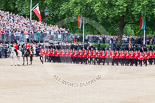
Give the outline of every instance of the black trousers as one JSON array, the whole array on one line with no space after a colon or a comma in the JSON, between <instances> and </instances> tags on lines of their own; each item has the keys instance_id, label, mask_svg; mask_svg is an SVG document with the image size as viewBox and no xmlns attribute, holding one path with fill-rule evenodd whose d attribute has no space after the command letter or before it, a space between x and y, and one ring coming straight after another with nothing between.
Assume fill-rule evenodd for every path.
<instances>
[{"instance_id":1,"label":"black trousers","mask_svg":"<svg viewBox=\"0 0 155 103\"><path fill-rule=\"evenodd\" d=\"M86 63L87 65L88 59L87 57L83 57L85 65Z\"/></svg>"},{"instance_id":2,"label":"black trousers","mask_svg":"<svg viewBox=\"0 0 155 103\"><path fill-rule=\"evenodd\" d=\"M110 58L106 58L106 62L108 66L110 62Z\"/></svg>"},{"instance_id":3,"label":"black trousers","mask_svg":"<svg viewBox=\"0 0 155 103\"><path fill-rule=\"evenodd\" d=\"M102 58L97 58L97 62L99 66L102 61Z\"/></svg>"},{"instance_id":4,"label":"black trousers","mask_svg":"<svg viewBox=\"0 0 155 103\"><path fill-rule=\"evenodd\" d=\"M105 64L106 60L107 59L103 58L102 59L103 66Z\"/></svg>"},{"instance_id":5,"label":"black trousers","mask_svg":"<svg viewBox=\"0 0 155 103\"><path fill-rule=\"evenodd\" d=\"M113 59L112 60L112 64L114 67L115 62L115 58Z\"/></svg>"},{"instance_id":6,"label":"black trousers","mask_svg":"<svg viewBox=\"0 0 155 103\"><path fill-rule=\"evenodd\" d=\"M143 60L139 60L139 65L142 66L142 64Z\"/></svg>"},{"instance_id":7,"label":"black trousers","mask_svg":"<svg viewBox=\"0 0 155 103\"><path fill-rule=\"evenodd\" d=\"M118 67L119 61L119 59L117 58L115 58L115 62Z\"/></svg>"},{"instance_id":8,"label":"black trousers","mask_svg":"<svg viewBox=\"0 0 155 103\"><path fill-rule=\"evenodd\" d=\"M148 60L150 65L154 64L153 63L153 58L149 58L149 60Z\"/></svg>"},{"instance_id":9,"label":"black trousers","mask_svg":"<svg viewBox=\"0 0 155 103\"><path fill-rule=\"evenodd\" d=\"M147 59L144 59L143 61L145 65L146 67L147 65Z\"/></svg>"},{"instance_id":10,"label":"black trousers","mask_svg":"<svg viewBox=\"0 0 155 103\"><path fill-rule=\"evenodd\" d=\"M138 59L134 59L135 66L138 66Z\"/></svg>"},{"instance_id":11,"label":"black trousers","mask_svg":"<svg viewBox=\"0 0 155 103\"><path fill-rule=\"evenodd\" d=\"M130 58L129 60L130 64L130 66L134 66L133 65L134 62L133 61L135 60Z\"/></svg>"},{"instance_id":12,"label":"black trousers","mask_svg":"<svg viewBox=\"0 0 155 103\"><path fill-rule=\"evenodd\" d=\"M43 56L40 56L40 60L42 63L43 65Z\"/></svg>"}]
</instances>

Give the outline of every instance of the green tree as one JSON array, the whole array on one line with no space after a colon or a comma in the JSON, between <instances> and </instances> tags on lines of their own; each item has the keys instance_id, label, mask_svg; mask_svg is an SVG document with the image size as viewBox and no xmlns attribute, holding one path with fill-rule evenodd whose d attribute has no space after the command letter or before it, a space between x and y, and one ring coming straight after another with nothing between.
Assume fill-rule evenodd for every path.
<instances>
[{"instance_id":1,"label":"green tree","mask_svg":"<svg viewBox=\"0 0 155 103\"><path fill-rule=\"evenodd\" d=\"M151 19L155 14L155 8L152 7L155 7L155 1L153 0L121 0L96 0L98 1L93 1L96 2L94 7L96 14L99 18L100 19L106 19L110 22L113 21L116 23L114 24L119 24L118 33L118 44L119 46L122 42L122 38L123 32L125 25L130 24L132 24L139 25L140 17L140 12L145 11L147 16L147 20L149 23ZM155 27L154 25L153 27Z\"/></svg>"}]
</instances>

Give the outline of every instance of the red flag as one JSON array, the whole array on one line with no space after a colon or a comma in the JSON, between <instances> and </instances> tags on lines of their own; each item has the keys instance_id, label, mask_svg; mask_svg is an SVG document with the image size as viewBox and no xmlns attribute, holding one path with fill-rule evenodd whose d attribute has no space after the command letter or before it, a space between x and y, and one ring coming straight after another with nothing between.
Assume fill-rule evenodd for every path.
<instances>
[{"instance_id":1,"label":"red flag","mask_svg":"<svg viewBox=\"0 0 155 103\"><path fill-rule=\"evenodd\" d=\"M143 22L142 14L141 12L140 21L140 27L142 30Z\"/></svg>"},{"instance_id":2,"label":"red flag","mask_svg":"<svg viewBox=\"0 0 155 103\"><path fill-rule=\"evenodd\" d=\"M82 24L82 15L81 17L79 13L78 18L78 28L82 29L81 28Z\"/></svg>"},{"instance_id":3,"label":"red flag","mask_svg":"<svg viewBox=\"0 0 155 103\"><path fill-rule=\"evenodd\" d=\"M80 29L80 13L78 16L78 26Z\"/></svg>"},{"instance_id":4,"label":"red flag","mask_svg":"<svg viewBox=\"0 0 155 103\"><path fill-rule=\"evenodd\" d=\"M37 5L33 10L33 11L37 16L40 22L42 22L41 17L39 6Z\"/></svg>"}]
</instances>

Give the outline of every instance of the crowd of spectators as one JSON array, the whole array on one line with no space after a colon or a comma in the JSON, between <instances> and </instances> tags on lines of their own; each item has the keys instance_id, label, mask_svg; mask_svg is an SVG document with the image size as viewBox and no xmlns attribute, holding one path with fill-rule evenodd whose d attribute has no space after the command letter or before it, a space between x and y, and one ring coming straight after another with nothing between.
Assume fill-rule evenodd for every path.
<instances>
[{"instance_id":1,"label":"crowd of spectators","mask_svg":"<svg viewBox=\"0 0 155 103\"><path fill-rule=\"evenodd\" d=\"M105 44L113 44L111 43L116 44L117 43L118 37L116 36L102 35L88 35L84 37L85 41L85 42L89 42L98 43L99 42ZM122 39L123 43L129 43L129 39L131 39L131 43L136 44L143 44L143 37L133 36L127 36L123 35ZM153 38L149 37L146 37L145 43L148 45L152 45L155 44L155 38L151 37ZM72 33L72 37L78 41L76 42L82 42L83 41L83 37L79 35L73 34Z\"/></svg>"},{"instance_id":2,"label":"crowd of spectators","mask_svg":"<svg viewBox=\"0 0 155 103\"><path fill-rule=\"evenodd\" d=\"M44 33L48 35L53 35L57 33L68 33L69 31L68 29L62 28L58 28L58 26L54 25L48 25L45 23L38 22L35 20L31 20L27 18L24 18L24 17L17 14L15 14L3 11L0 10L0 39L4 38L4 39L7 39L5 38L4 37L4 34L7 38L10 33L11 34L13 35L11 35L13 39L18 39L19 36L23 35L27 35L37 33Z\"/></svg>"}]
</instances>

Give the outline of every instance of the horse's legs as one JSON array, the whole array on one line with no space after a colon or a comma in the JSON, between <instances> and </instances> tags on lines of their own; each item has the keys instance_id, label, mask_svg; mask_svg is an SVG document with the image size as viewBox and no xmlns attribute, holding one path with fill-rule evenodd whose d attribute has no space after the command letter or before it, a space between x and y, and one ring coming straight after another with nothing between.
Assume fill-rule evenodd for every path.
<instances>
[{"instance_id":1,"label":"horse's legs","mask_svg":"<svg viewBox=\"0 0 155 103\"><path fill-rule=\"evenodd\" d=\"M23 55L23 66L25 62L25 57Z\"/></svg>"},{"instance_id":2,"label":"horse's legs","mask_svg":"<svg viewBox=\"0 0 155 103\"><path fill-rule=\"evenodd\" d=\"M16 66L16 57L17 56L13 57L13 65Z\"/></svg>"},{"instance_id":3,"label":"horse's legs","mask_svg":"<svg viewBox=\"0 0 155 103\"><path fill-rule=\"evenodd\" d=\"M14 65L14 58L12 57L11 67L12 66Z\"/></svg>"},{"instance_id":4,"label":"horse's legs","mask_svg":"<svg viewBox=\"0 0 155 103\"><path fill-rule=\"evenodd\" d=\"M20 65L20 61L21 57L20 56L16 57L18 58L18 65Z\"/></svg>"},{"instance_id":5,"label":"horse's legs","mask_svg":"<svg viewBox=\"0 0 155 103\"><path fill-rule=\"evenodd\" d=\"M30 60L32 66L32 56L30 54Z\"/></svg>"},{"instance_id":6,"label":"horse's legs","mask_svg":"<svg viewBox=\"0 0 155 103\"><path fill-rule=\"evenodd\" d=\"M26 57L27 61L27 66L28 64L28 57Z\"/></svg>"}]
</instances>

